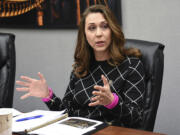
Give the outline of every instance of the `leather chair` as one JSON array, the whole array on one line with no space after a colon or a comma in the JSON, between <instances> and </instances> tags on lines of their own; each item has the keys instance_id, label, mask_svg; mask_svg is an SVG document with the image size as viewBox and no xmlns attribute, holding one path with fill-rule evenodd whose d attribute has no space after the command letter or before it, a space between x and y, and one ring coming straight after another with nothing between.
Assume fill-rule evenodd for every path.
<instances>
[{"instance_id":1,"label":"leather chair","mask_svg":"<svg viewBox=\"0 0 180 135\"><path fill-rule=\"evenodd\" d=\"M11 108L13 105L13 97L14 91L15 73L15 47L14 40L15 42L15 37L13 34L7 33L0 33L0 108L2 107Z\"/></svg>"},{"instance_id":2,"label":"leather chair","mask_svg":"<svg viewBox=\"0 0 180 135\"><path fill-rule=\"evenodd\" d=\"M161 44L156 42L143 41L141 40L127 39L125 45L126 48L131 48L129 47L141 49L140 50L142 54L142 63L144 64L145 72L145 80L146 88L145 95L143 121L141 130L153 131L156 117L157 111L159 104L160 97L161 93L162 83L163 76L164 62L164 55L163 53L164 45Z\"/></svg>"}]
</instances>

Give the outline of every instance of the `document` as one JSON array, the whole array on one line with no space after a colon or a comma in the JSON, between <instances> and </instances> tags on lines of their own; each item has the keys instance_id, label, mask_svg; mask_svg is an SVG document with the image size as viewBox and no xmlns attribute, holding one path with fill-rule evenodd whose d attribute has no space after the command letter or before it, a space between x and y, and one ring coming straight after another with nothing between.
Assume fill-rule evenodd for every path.
<instances>
[{"instance_id":1,"label":"document","mask_svg":"<svg viewBox=\"0 0 180 135\"><path fill-rule=\"evenodd\" d=\"M65 112L63 111L52 111L40 110L36 110L31 112L25 113L23 113L15 117L13 117L12 126L12 131L15 132L22 132L26 131L29 132L29 130L47 125L54 122L58 121L65 118L66 116L67 118L67 114L62 114Z\"/></svg>"},{"instance_id":2,"label":"document","mask_svg":"<svg viewBox=\"0 0 180 135\"><path fill-rule=\"evenodd\" d=\"M80 117L68 117L68 115L63 113L65 112L63 111L49 111L41 110L37 110L28 113L24 113L18 116L13 118L13 120L12 131L16 133L21 133L23 132L29 134L48 135L81 135L85 134L89 132L95 131L97 127L104 124L103 122L89 119Z\"/></svg>"},{"instance_id":3,"label":"document","mask_svg":"<svg viewBox=\"0 0 180 135\"><path fill-rule=\"evenodd\" d=\"M19 111L14 108L11 108L13 117L17 116L21 114L23 113Z\"/></svg>"}]
</instances>

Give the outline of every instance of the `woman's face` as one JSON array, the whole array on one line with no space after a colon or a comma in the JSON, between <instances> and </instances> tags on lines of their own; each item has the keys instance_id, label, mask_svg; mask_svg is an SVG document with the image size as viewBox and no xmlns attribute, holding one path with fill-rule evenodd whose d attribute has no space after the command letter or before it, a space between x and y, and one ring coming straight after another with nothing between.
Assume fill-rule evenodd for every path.
<instances>
[{"instance_id":1,"label":"woman's face","mask_svg":"<svg viewBox=\"0 0 180 135\"><path fill-rule=\"evenodd\" d=\"M109 51L108 49L110 45L111 41L111 31L107 22L104 17L101 13L91 13L87 15L85 22L85 32L86 38L89 44L93 49L94 50L95 58L101 60L110 58L109 57Z\"/></svg>"}]
</instances>

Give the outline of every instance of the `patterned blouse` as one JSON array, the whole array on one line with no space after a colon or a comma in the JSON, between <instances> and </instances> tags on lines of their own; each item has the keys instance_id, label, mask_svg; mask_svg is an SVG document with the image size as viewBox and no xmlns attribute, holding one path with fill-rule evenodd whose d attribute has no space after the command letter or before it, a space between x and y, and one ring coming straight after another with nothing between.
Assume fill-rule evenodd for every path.
<instances>
[{"instance_id":1,"label":"patterned blouse","mask_svg":"<svg viewBox=\"0 0 180 135\"><path fill-rule=\"evenodd\" d=\"M142 63L138 58L132 57L128 57L118 66L112 66L107 63L107 61L95 61L91 66L89 74L82 78L77 78L72 72L70 79L68 87L62 100L54 94L51 100L46 103L50 110L60 110L64 109L68 112L69 116L78 116L98 120L105 122L109 124L122 126L134 128L137 128L141 126L143 110L143 101L145 86L144 80L145 76L143 67ZM91 102L92 93L95 89L92 87L95 85L99 85L103 86L103 82L101 78L102 73L111 83L111 91L117 94L119 98L118 104L113 108L109 109L101 105L91 107L87 105Z\"/></svg>"}]
</instances>

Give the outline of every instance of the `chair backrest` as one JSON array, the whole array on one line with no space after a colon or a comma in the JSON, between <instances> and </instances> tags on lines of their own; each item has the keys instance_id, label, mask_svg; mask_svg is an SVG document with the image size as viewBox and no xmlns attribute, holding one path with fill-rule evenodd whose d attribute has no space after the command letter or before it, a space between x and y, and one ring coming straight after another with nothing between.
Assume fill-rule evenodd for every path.
<instances>
[{"instance_id":1,"label":"chair backrest","mask_svg":"<svg viewBox=\"0 0 180 135\"><path fill-rule=\"evenodd\" d=\"M161 44L156 42L152 42L139 40L131 39L127 39L125 45L126 48L137 48L141 51L142 55L142 62L144 66L145 70L145 80L146 88L145 95L143 120L142 127L141 129L144 130L153 131L156 117L157 111L159 104L160 97L161 93L162 83L163 76L164 62L164 56L163 52L164 48L164 45Z\"/></svg>"},{"instance_id":2,"label":"chair backrest","mask_svg":"<svg viewBox=\"0 0 180 135\"><path fill-rule=\"evenodd\" d=\"M15 76L15 63L15 44L14 46L15 37L13 34L7 33L0 33L0 107L12 107L13 105L14 86Z\"/></svg>"}]
</instances>

